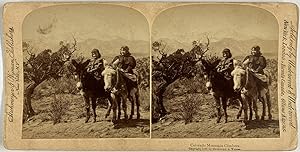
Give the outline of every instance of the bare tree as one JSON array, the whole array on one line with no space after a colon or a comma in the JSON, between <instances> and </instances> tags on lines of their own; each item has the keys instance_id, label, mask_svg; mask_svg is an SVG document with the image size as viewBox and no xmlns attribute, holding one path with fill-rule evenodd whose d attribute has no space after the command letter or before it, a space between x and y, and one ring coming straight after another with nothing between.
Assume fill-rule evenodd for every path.
<instances>
[{"instance_id":1,"label":"bare tree","mask_svg":"<svg viewBox=\"0 0 300 152\"><path fill-rule=\"evenodd\" d=\"M152 44L152 50L159 53L161 56L158 61L152 60L152 75L153 81L156 81L158 83L157 87L152 90L155 90L153 99L156 99L156 103L154 103L155 107L154 111L160 115L157 117L162 117L167 114L167 112L163 104L163 95L169 85L181 78L188 77L193 77L195 73L195 66L197 62L201 60L203 56L209 49L209 39L207 36L207 43L201 43L197 45L190 51L186 52L182 49L179 49L173 53L169 55L164 52L166 45L161 42L157 42L157 41ZM155 116L152 114L153 118Z\"/></svg>"},{"instance_id":2,"label":"bare tree","mask_svg":"<svg viewBox=\"0 0 300 152\"><path fill-rule=\"evenodd\" d=\"M32 107L31 102L32 95L36 87L40 84L46 80L53 78L57 79L57 78L61 77L63 66L69 60L71 56L77 49L77 42L75 38L73 36L74 42L75 43L69 44L70 43L65 44L61 43L61 46L59 50L53 53L51 49L46 49L37 55L33 54L32 52L33 48L29 43L23 42L23 52L27 52L29 56L25 62L23 63L24 65L24 76L25 84L27 84L25 87L24 98L25 96L24 103L24 120L25 120L34 115L35 115L35 112Z\"/></svg>"}]
</instances>

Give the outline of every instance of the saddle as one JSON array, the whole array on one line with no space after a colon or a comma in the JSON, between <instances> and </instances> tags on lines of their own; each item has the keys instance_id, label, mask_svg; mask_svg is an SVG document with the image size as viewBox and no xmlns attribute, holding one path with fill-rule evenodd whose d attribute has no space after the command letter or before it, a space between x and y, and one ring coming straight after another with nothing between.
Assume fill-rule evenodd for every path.
<instances>
[{"instance_id":1,"label":"saddle","mask_svg":"<svg viewBox=\"0 0 300 152\"><path fill-rule=\"evenodd\" d=\"M128 79L134 82L137 82L137 75L135 74L130 73L122 72L123 76Z\"/></svg>"},{"instance_id":2,"label":"saddle","mask_svg":"<svg viewBox=\"0 0 300 152\"><path fill-rule=\"evenodd\" d=\"M128 90L130 90L134 87L137 87L138 86L137 79L137 75L135 74L125 72L121 70L117 69L119 74L120 74L120 76L124 77L126 84Z\"/></svg>"},{"instance_id":3,"label":"saddle","mask_svg":"<svg viewBox=\"0 0 300 152\"><path fill-rule=\"evenodd\" d=\"M268 80L268 76L265 74L264 74L253 72L249 70L250 74L252 74L254 77L257 83L255 83L259 86L257 87L263 88L267 88L268 86L269 81Z\"/></svg>"}]
</instances>

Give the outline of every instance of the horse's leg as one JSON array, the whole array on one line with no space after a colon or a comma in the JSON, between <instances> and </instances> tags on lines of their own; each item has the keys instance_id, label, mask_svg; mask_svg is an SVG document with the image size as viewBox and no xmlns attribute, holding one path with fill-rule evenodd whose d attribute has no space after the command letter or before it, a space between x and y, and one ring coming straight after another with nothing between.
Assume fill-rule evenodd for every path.
<instances>
[{"instance_id":1,"label":"horse's leg","mask_svg":"<svg viewBox=\"0 0 300 152\"><path fill-rule=\"evenodd\" d=\"M96 99L98 98L93 97L91 98L92 102L92 107L94 119L93 123L94 122L95 124L96 120Z\"/></svg>"},{"instance_id":2,"label":"horse's leg","mask_svg":"<svg viewBox=\"0 0 300 152\"><path fill-rule=\"evenodd\" d=\"M106 115L105 113L105 118L107 118L110 114L112 108L112 104L113 104L111 100L107 100L109 101L108 104L108 109Z\"/></svg>"},{"instance_id":3,"label":"horse's leg","mask_svg":"<svg viewBox=\"0 0 300 152\"><path fill-rule=\"evenodd\" d=\"M242 111L244 107L243 102L241 97L238 98L240 104L239 109L237 116L237 120L238 119L241 117Z\"/></svg>"},{"instance_id":4,"label":"horse's leg","mask_svg":"<svg viewBox=\"0 0 300 152\"><path fill-rule=\"evenodd\" d=\"M252 120L253 116L253 103L254 99L252 97L248 97L249 111L249 120Z\"/></svg>"},{"instance_id":5,"label":"horse's leg","mask_svg":"<svg viewBox=\"0 0 300 152\"><path fill-rule=\"evenodd\" d=\"M265 119L266 111L266 99L265 95L263 95L259 97L259 99L262 103L263 108L262 109L262 113L261 120L264 120Z\"/></svg>"},{"instance_id":6,"label":"horse's leg","mask_svg":"<svg viewBox=\"0 0 300 152\"><path fill-rule=\"evenodd\" d=\"M118 104L117 103L118 101L115 95L113 94L111 94L111 98L109 99L111 104L111 106L113 110L113 115L112 122L115 123L116 123L117 119L116 118L116 113Z\"/></svg>"},{"instance_id":7,"label":"horse's leg","mask_svg":"<svg viewBox=\"0 0 300 152\"><path fill-rule=\"evenodd\" d=\"M126 105L127 101L128 96L127 98L128 94L126 92L123 96L122 94L122 106L124 113L124 117L126 121L128 119L127 110L127 103Z\"/></svg>"},{"instance_id":8,"label":"horse's leg","mask_svg":"<svg viewBox=\"0 0 300 152\"><path fill-rule=\"evenodd\" d=\"M129 119L132 119L134 115L134 98L131 92L130 95L129 94L128 98L131 104L131 113Z\"/></svg>"},{"instance_id":9,"label":"horse's leg","mask_svg":"<svg viewBox=\"0 0 300 152\"><path fill-rule=\"evenodd\" d=\"M226 124L228 120L227 109L227 102L228 98L226 97L222 97L222 104L224 112L225 118L225 122Z\"/></svg>"},{"instance_id":10,"label":"horse's leg","mask_svg":"<svg viewBox=\"0 0 300 152\"><path fill-rule=\"evenodd\" d=\"M217 113L217 123L219 123L221 118L221 104L220 106L221 102L220 104L221 100L220 98L222 97L213 97L215 98Z\"/></svg>"},{"instance_id":11,"label":"horse's leg","mask_svg":"<svg viewBox=\"0 0 300 152\"><path fill-rule=\"evenodd\" d=\"M86 113L86 118L85 122L86 124L89 120L90 116L90 100L88 96L84 96L85 103Z\"/></svg>"},{"instance_id":12,"label":"horse's leg","mask_svg":"<svg viewBox=\"0 0 300 152\"><path fill-rule=\"evenodd\" d=\"M252 101L253 102L252 105L253 103L253 107L255 114L255 119L258 120L259 118L258 113L258 109L257 104L258 96L257 96L255 97L254 97Z\"/></svg>"},{"instance_id":13,"label":"horse's leg","mask_svg":"<svg viewBox=\"0 0 300 152\"><path fill-rule=\"evenodd\" d=\"M121 98L118 96L116 96L116 102L118 110L118 120L120 120L121 116Z\"/></svg>"},{"instance_id":14,"label":"horse's leg","mask_svg":"<svg viewBox=\"0 0 300 152\"><path fill-rule=\"evenodd\" d=\"M268 110L268 114L269 120L272 120L271 107L270 94L269 90L268 89L266 95L266 99Z\"/></svg>"},{"instance_id":15,"label":"horse's leg","mask_svg":"<svg viewBox=\"0 0 300 152\"><path fill-rule=\"evenodd\" d=\"M249 102L250 102L248 97L244 94L241 94L241 97L242 101L241 99L242 103L244 112L244 122L246 123L248 120L248 108Z\"/></svg>"},{"instance_id":16,"label":"horse's leg","mask_svg":"<svg viewBox=\"0 0 300 152\"><path fill-rule=\"evenodd\" d=\"M135 97L136 101L135 99L137 110L137 119L140 119L140 109L139 111L140 107L140 102L139 97L139 93L137 90L135 93Z\"/></svg>"}]
</instances>

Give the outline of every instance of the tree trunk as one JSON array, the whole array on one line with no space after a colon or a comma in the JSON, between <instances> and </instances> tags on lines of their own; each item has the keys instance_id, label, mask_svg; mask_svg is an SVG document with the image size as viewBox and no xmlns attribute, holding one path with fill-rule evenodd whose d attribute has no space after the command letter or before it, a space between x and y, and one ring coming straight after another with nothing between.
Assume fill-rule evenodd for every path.
<instances>
[{"instance_id":1,"label":"tree trunk","mask_svg":"<svg viewBox=\"0 0 300 152\"><path fill-rule=\"evenodd\" d=\"M160 117L162 117L166 115L167 113L167 112L163 104L163 95L165 92L167 88L171 83L169 82L165 82L161 83L158 87L156 93L157 99L156 103L157 101L157 105L156 109L157 107L156 112L157 110L160 115Z\"/></svg>"},{"instance_id":2,"label":"tree trunk","mask_svg":"<svg viewBox=\"0 0 300 152\"><path fill-rule=\"evenodd\" d=\"M25 97L24 100L24 106L23 106L24 108L23 112L24 112L23 116L23 120L24 118L26 119L22 121L24 122L27 119L33 116L34 114L35 116L35 113L32 107L31 102L31 98L35 88L41 83L39 83L34 82L30 84L26 87L24 97Z\"/></svg>"}]
</instances>

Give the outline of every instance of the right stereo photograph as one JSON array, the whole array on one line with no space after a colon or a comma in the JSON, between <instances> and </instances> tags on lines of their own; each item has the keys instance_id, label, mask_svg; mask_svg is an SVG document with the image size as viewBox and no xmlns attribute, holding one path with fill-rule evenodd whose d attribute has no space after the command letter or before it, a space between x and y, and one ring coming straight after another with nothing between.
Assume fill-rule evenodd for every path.
<instances>
[{"instance_id":1,"label":"right stereo photograph","mask_svg":"<svg viewBox=\"0 0 300 152\"><path fill-rule=\"evenodd\" d=\"M187 5L171 8L163 11L153 20L151 41L152 47L152 138L280 138L278 106L278 90L277 86L278 72L278 48L279 26L275 17L269 12L258 7L241 5L226 4L218 5L209 4L205 5Z\"/></svg>"}]
</instances>

